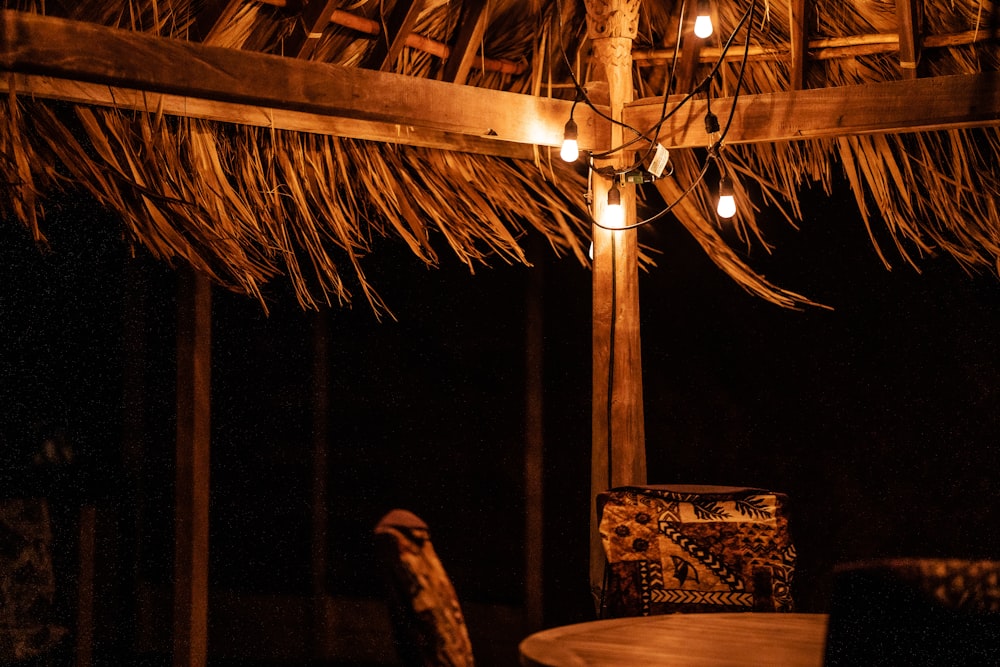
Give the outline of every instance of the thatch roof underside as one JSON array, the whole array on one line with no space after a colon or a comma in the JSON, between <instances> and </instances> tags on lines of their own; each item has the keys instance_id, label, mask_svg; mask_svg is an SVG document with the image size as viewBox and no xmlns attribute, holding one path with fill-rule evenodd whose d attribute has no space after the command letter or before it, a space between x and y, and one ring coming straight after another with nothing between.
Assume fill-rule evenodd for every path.
<instances>
[{"instance_id":1,"label":"thatch roof underside","mask_svg":"<svg viewBox=\"0 0 1000 667\"><path fill-rule=\"evenodd\" d=\"M584 173L541 148L533 161L241 125L31 98L13 87L1 108L0 154L7 190L0 204L43 240L45 197L55 189L80 188L122 216L130 239L171 264L189 263L223 285L260 298L262 285L282 275L292 281L302 306L351 302L360 292L379 313L387 309L363 271L377 237L397 237L429 265L441 261L445 249L471 268L494 257L524 263L523 235L540 232L556 252L584 257L591 232ZM789 308L811 303L808 298L773 285L744 261L747 246L767 247L759 212L779 210L791 225L803 217L797 194L806 186L830 187L840 171L851 185L864 223L887 267L900 257L917 267L925 256L944 253L970 270L1000 270L1000 180L997 176L1000 134L994 126L933 132L872 134L796 141L727 145L719 161L736 177L738 243L730 247L714 214L715 178L704 178L672 212L720 267L752 293ZM911 75L933 77L1000 70L996 6L981 0L911 3L912 23L903 24L901 7L890 1L807 0L801 3L757 0L742 80L744 29L711 82L711 94L718 97L900 80ZM318 4L335 17L312 31L308 49L287 53L315 1L86 0L79 2L4 2L5 7L237 49L299 57L351 67L369 67L394 8L412 5L405 0L361 0ZM590 56L583 3L500 0L488 3L477 59L463 84L572 101L576 96L567 62L580 82L587 80ZM697 51L675 49L681 2L644 2L633 52L636 96L687 93L713 70L724 42L753 2L715 0L716 35ZM431 78L450 77L447 45L455 43L471 3L425 1L400 52L387 66L398 74ZM645 188L651 207L688 189L703 169L704 150L673 150L674 175ZM906 29L916 40L919 56L914 67L903 62ZM875 225L885 225L895 243L894 250L877 246ZM198 22L221 6L227 19L206 28ZM801 34L795 31L789 7L800 7L805 17Z\"/></svg>"}]
</instances>

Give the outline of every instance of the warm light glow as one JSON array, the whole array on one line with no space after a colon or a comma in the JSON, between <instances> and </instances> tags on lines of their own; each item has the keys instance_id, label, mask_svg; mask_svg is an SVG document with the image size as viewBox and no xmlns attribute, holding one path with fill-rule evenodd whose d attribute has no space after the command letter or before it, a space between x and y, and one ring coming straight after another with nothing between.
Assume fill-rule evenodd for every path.
<instances>
[{"instance_id":1,"label":"warm light glow","mask_svg":"<svg viewBox=\"0 0 1000 667\"><path fill-rule=\"evenodd\" d=\"M562 159L567 162L574 162L579 158L578 135L578 129L574 120L570 118L565 127L564 138L560 154Z\"/></svg>"},{"instance_id":2,"label":"warm light glow","mask_svg":"<svg viewBox=\"0 0 1000 667\"><path fill-rule=\"evenodd\" d=\"M617 186L614 184L608 193L608 199L601 220L601 226L608 228L619 228L624 226L625 218L625 214L621 202L621 193Z\"/></svg>"},{"instance_id":3,"label":"warm light glow","mask_svg":"<svg viewBox=\"0 0 1000 667\"><path fill-rule=\"evenodd\" d=\"M714 30L711 17L707 15L699 15L696 19L694 29L694 33L698 38L705 39L711 36Z\"/></svg>"},{"instance_id":4,"label":"warm light glow","mask_svg":"<svg viewBox=\"0 0 1000 667\"><path fill-rule=\"evenodd\" d=\"M734 195L734 189L731 182L728 178L724 177L720 180L719 191L719 198L717 208L717 212L720 217L726 219L732 218L736 212L736 205Z\"/></svg>"}]
</instances>

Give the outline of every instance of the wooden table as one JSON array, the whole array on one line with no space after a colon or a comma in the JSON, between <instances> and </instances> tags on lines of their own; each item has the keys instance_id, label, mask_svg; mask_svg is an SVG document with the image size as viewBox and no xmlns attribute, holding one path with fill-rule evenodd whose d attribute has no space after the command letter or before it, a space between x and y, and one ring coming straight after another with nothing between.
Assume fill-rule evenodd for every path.
<instances>
[{"instance_id":1,"label":"wooden table","mask_svg":"<svg viewBox=\"0 0 1000 667\"><path fill-rule=\"evenodd\" d=\"M824 614L749 613L697 613L601 620L553 628L536 633L523 640L519 646L521 665L527 667L621 667L636 665L647 667L726 667L822 667L827 618Z\"/></svg>"}]
</instances>

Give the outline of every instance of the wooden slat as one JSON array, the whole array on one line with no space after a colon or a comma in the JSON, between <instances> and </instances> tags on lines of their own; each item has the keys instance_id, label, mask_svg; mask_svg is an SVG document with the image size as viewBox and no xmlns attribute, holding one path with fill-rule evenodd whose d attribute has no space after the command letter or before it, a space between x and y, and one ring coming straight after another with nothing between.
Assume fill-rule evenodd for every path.
<instances>
[{"instance_id":1,"label":"wooden slat","mask_svg":"<svg viewBox=\"0 0 1000 667\"><path fill-rule=\"evenodd\" d=\"M411 33L418 17L423 7L423 0L396 0L388 18L383 22L384 28L381 35L362 64L362 68L384 71L389 71L404 47L407 38Z\"/></svg>"},{"instance_id":2,"label":"wooden slat","mask_svg":"<svg viewBox=\"0 0 1000 667\"><path fill-rule=\"evenodd\" d=\"M462 6L458 34L443 69L442 80L453 83L465 84L485 32L488 15L486 11L487 5L486 0L465 0Z\"/></svg>"},{"instance_id":3,"label":"wooden slat","mask_svg":"<svg viewBox=\"0 0 1000 667\"><path fill-rule=\"evenodd\" d=\"M178 287L177 338L177 427L175 501L175 526L173 667L203 667L207 664L208 602L209 478L211 334L211 293L208 278L189 269L181 272Z\"/></svg>"},{"instance_id":4,"label":"wooden slat","mask_svg":"<svg viewBox=\"0 0 1000 667\"><path fill-rule=\"evenodd\" d=\"M790 89L797 90L804 88L804 81L805 59L807 39L806 28L806 0L789 0L790 30Z\"/></svg>"},{"instance_id":5,"label":"wooden slat","mask_svg":"<svg viewBox=\"0 0 1000 667\"><path fill-rule=\"evenodd\" d=\"M921 22L917 0L897 0L896 4L899 27L899 54L901 71L904 79L916 79L918 75L917 69L920 57L919 51Z\"/></svg>"},{"instance_id":6,"label":"wooden slat","mask_svg":"<svg viewBox=\"0 0 1000 667\"><path fill-rule=\"evenodd\" d=\"M233 112L246 108L268 126L267 109L359 121L374 134L398 133L401 143L426 131L432 143L447 134L470 135L469 144L485 146L474 139L489 137L488 141L559 147L572 102L456 85L431 80L221 48L14 11L0 11L0 70L175 96L180 105L188 104L186 98L221 104L204 104L200 113L233 122L246 122ZM585 110L577 109L581 148L586 150L607 145L607 124ZM52 96L76 94L53 89ZM297 115L295 122L311 120Z\"/></svg>"},{"instance_id":7,"label":"wooden slat","mask_svg":"<svg viewBox=\"0 0 1000 667\"><path fill-rule=\"evenodd\" d=\"M822 89L812 89L782 93L740 96L734 121L726 139L726 143L755 143L879 133L928 131L1000 124L1000 72L970 74ZM708 142L704 127L705 102L695 99L663 125L659 138L666 147L702 147ZM640 128L650 126L659 119L663 98L649 98L637 101L624 110L623 119L627 124ZM713 112L721 118L727 117L733 101L730 97L712 101Z\"/></svg>"},{"instance_id":8,"label":"wooden slat","mask_svg":"<svg viewBox=\"0 0 1000 667\"><path fill-rule=\"evenodd\" d=\"M285 54L291 57L307 58L311 55L322 36L324 30L329 24L337 4L335 0L312 0L305 4L293 32L283 43Z\"/></svg>"},{"instance_id":9,"label":"wooden slat","mask_svg":"<svg viewBox=\"0 0 1000 667\"><path fill-rule=\"evenodd\" d=\"M14 79L0 78L0 93L7 93L12 89L21 95L118 108L285 130L474 153L519 159L533 159L533 150L530 145L406 125L354 119L160 94L32 75L12 75ZM579 120L583 114L578 111L575 117ZM599 124L601 119L591 119ZM568 102L565 113L569 113Z\"/></svg>"}]
</instances>

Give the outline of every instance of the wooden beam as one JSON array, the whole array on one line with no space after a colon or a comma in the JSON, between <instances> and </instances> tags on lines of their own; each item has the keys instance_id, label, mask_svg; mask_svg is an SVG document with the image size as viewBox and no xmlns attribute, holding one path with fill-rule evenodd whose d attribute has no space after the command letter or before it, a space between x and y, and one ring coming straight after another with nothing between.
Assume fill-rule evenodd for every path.
<instances>
[{"instance_id":1,"label":"wooden beam","mask_svg":"<svg viewBox=\"0 0 1000 667\"><path fill-rule=\"evenodd\" d=\"M737 109L725 143L754 143L835 137L848 135L932 131L1000 124L1000 72L927 78L913 80L743 96L736 101ZM704 130L705 101L693 100L664 124L658 140L669 148L704 147L708 140ZM623 121L636 128L650 127L659 120L663 98L646 98L629 105L623 113ZM727 117L734 101L731 97L712 100L713 111L721 119Z\"/></svg>"},{"instance_id":2,"label":"wooden beam","mask_svg":"<svg viewBox=\"0 0 1000 667\"><path fill-rule=\"evenodd\" d=\"M445 64L442 76L442 80L453 83L465 84L485 32L488 17L486 0L465 0L462 5L458 34Z\"/></svg>"},{"instance_id":3,"label":"wooden beam","mask_svg":"<svg viewBox=\"0 0 1000 667\"><path fill-rule=\"evenodd\" d=\"M497 140L489 136L483 137L391 123L354 119L162 94L31 75L12 75L8 78L0 78L0 93L14 92L26 96L178 116L276 129L473 153L518 159L534 159L533 148L528 144ZM578 110L574 117L579 121L583 114ZM591 122L601 124L601 119L591 117ZM564 114L568 117L569 103Z\"/></svg>"},{"instance_id":4,"label":"wooden beam","mask_svg":"<svg viewBox=\"0 0 1000 667\"><path fill-rule=\"evenodd\" d=\"M804 73L807 38L806 27L806 0L789 0L790 30L790 89L795 90L803 89L805 78Z\"/></svg>"},{"instance_id":5,"label":"wooden beam","mask_svg":"<svg viewBox=\"0 0 1000 667\"><path fill-rule=\"evenodd\" d=\"M309 58L329 24L337 4L335 0L311 0L304 5L292 34L284 40L283 45L285 54L291 57L302 58Z\"/></svg>"},{"instance_id":6,"label":"wooden beam","mask_svg":"<svg viewBox=\"0 0 1000 667\"><path fill-rule=\"evenodd\" d=\"M916 0L897 0L896 5L899 28L899 58L903 79L916 79L918 75L917 70L920 58L920 38L921 22L920 9Z\"/></svg>"},{"instance_id":7,"label":"wooden beam","mask_svg":"<svg viewBox=\"0 0 1000 667\"><path fill-rule=\"evenodd\" d=\"M417 19L423 7L423 0L395 0L392 11L384 22L381 38L377 40L362 64L362 68L384 71L390 71L403 48L407 38L412 32Z\"/></svg>"},{"instance_id":8,"label":"wooden beam","mask_svg":"<svg viewBox=\"0 0 1000 667\"><path fill-rule=\"evenodd\" d=\"M351 126L343 121L359 121L359 133L387 137L397 133L399 144L426 137L422 145L431 145L454 135L466 135L468 144L488 154L490 141L559 147L572 102L465 86L418 78L209 46L26 13L0 11L0 71L47 77L47 92L37 94L66 100L75 95L103 97L117 105L115 91L99 91L103 85L134 92L130 109L143 104L149 93L165 95L182 108L199 99L200 110L193 115L244 124L243 111L258 118L255 124L272 125L271 110L280 111L301 131L314 131L307 126L322 116L341 120L324 132L352 137ZM586 109L578 109L575 117L579 125L581 149L588 150L607 146L608 124ZM509 153L510 147L498 147L498 154Z\"/></svg>"},{"instance_id":9,"label":"wooden beam","mask_svg":"<svg viewBox=\"0 0 1000 667\"><path fill-rule=\"evenodd\" d=\"M207 662L208 611L209 474L211 335L211 294L209 281L205 276L188 269L179 273L177 325L177 439L176 448L174 596L173 613L173 667L205 667Z\"/></svg>"},{"instance_id":10,"label":"wooden beam","mask_svg":"<svg viewBox=\"0 0 1000 667\"><path fill-rule=\"evenodd\" d=\"M18 75L0 78L0 90L14 89L41 97L156 111L236 123L514 157L531 156L515 144L559 147L572 102L512 93L214 47L8 10L0 12L0 70ZM934 130L996 124L1000 114L1000 74L985 73L741 97L728 143L750 143L853 134ZM703 147L706 141L703 131L704 102L696 99L666 125L660 139L670 147ZM610 145L609 124L581 104L575 111L582 150L600 150ZM660 98L636 101L622 112L627 123L646 128L659 119ZM714 110L722 119L732 100L713 100ZM268 85L247 85L247 81L267 81ZM448 98L448 106L435 103Z\"/></svg>"}]
</instances>

